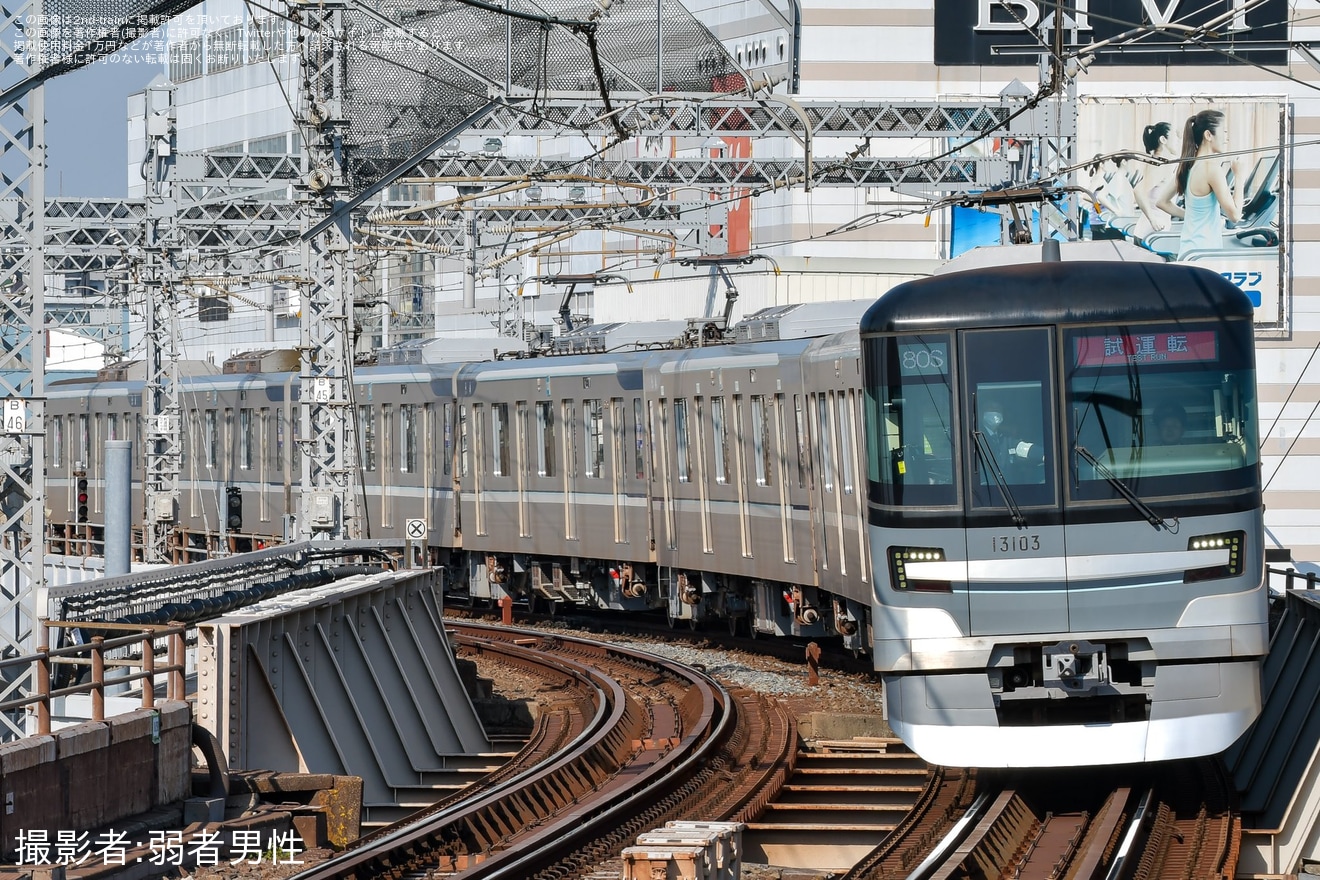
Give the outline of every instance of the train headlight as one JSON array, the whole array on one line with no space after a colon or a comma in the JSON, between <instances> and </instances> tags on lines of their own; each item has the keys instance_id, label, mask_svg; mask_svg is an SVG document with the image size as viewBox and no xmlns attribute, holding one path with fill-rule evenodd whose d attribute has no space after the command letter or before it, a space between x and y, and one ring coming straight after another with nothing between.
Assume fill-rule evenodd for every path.
<instances>
[{"instance_id":1,"label":"train headlight","mask_svg":"<svg viewBox=\"0 0 1320 880\"><path fill-rule=\"evenodd\" d=\"M1221 564L1186 570L1184 574L1184 583L1190 583L1239 576L1243 572L1245 563L1245 531L1231 532L1191 537L1188 542L1188 551L1220 551L1221 559L1226 553L1226 561Z\"/></svg>"},{"instance_id":2,"label":"train headlight","mask_svg":"<svg viewBox=\"0 0 1320 880\"><path fill-rule=\"evenodd\" d=\"M939 548L901 547L891 547L888 551L891 585L896 591L942 592L952 592L952 585L950 581L929 577L930 570L935 567L930 563L941 563L947 560L945 552Z\"/></svg>"}]
</instances>

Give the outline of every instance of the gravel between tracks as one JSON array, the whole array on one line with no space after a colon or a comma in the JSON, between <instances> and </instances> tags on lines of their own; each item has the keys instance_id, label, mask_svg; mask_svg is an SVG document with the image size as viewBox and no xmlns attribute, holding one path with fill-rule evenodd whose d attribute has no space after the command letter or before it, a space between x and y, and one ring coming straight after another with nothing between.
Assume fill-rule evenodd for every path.
<instances>
[{"instance_id":1,"label":"gravel between tracks","mask_svg":"<svg viewBox=\"0 0 1320 880\"><path fill-rule=\"evenodd\" d=\"M848 673L823 668L819 671L820 685L809 686L806 662L792 663L748 651L738 651L678 640L670 641L647 636L603 635L551 624L526 626L541 632L583 636L632 646L705 671L722 682L779 698L798 716L816 712L881 716L883 712L881 686L877 677ZM535 699L535 685L530 679L522 682L502 674L495 684L497 692L509 699Z\"/></svg>"}]
</instances>

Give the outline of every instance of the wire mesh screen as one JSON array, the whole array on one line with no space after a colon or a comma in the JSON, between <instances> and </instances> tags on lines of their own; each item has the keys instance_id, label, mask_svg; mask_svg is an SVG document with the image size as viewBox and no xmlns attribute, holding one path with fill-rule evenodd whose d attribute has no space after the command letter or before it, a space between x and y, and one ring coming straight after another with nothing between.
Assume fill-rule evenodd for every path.
<instances>
[{"instance_id":1,"label":"wire mesh screen","mask_svg":"<svg viewBox=\"0 0 1320 880\"><path fill-rule=\"evenodd\" d=\"M379 160L410 156L487 104L491 93L532 96L528 109L534 112L535 99L554 91L655 93L673 91L702 92L725 91L742 85L733 63L717 39L676 0L617 0L607 14L592 0L560 0L536 4L523 0L502 0L475 5L443 0L428 9L406 0L384 0L365 10L353 6L348 13L349 41L345 111L350 123L345 142L352 147L349 174L354 188L370 183L362 177L381 167ZM593 19L595 58L588 28L571 25ZM544 21L507 15L493 4Z\"/></svg>"}]
</instances>

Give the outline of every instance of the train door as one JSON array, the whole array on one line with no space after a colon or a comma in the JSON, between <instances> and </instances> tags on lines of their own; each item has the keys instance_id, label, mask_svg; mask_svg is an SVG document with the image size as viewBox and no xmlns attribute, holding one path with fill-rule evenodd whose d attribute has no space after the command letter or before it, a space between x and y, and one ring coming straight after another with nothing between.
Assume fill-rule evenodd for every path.
<instances>
[{"instance_id":1,"label":"train door","mask_svg":"<svg viewBox=\"0 0 1320 880\"><path fill-rule=\"evenodd\" d=\"M1054 438L1052 338L1047 327L964 331L961 336L964 393L965 457L969 605L972 636L1032 632L1064 632L1069 627L1064 557L1064 543Z\"/></svg>"}]
</instances>

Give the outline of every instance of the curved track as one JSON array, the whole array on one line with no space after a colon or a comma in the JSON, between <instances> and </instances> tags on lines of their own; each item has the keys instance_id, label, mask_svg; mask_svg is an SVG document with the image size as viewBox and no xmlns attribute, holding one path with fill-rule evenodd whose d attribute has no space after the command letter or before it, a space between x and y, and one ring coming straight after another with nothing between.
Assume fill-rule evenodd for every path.
<instances>
[{"instance_id":1,"label":"curved track","mask_svg":"<svg viewBox=\"0 0 1320 880\"><path fill-rule=\"evenodd\" d=\"M584 868L614 856L641 832L673 818L735 818L758 809L789 772L796 742L795 726L774 704L752 693L732 693L704 674L646 653L576 638L548 637L496 627L454 626L453 642L461 652L481 653L542 679L553 697L543 702L541 718L529 743L506 767L429 809L363 839L345 853L297 875L304 878L394 877L437 869L473 878L545 878L577 875Z\"/></svg>"},{"instance_id":2,"label":"curved track","mask_svg":"<svg viewBox=\"0 0 1320 880\"><path fill-rule=\"evenodd\" d=\"M1100 768L1009 775L936 769L925 794L907 821L884 845L845 876L850 880L969 878L1036 880L1124 877L1133 880L1151 880L1232 877L1236 866L1240 825L1232 803L1232 790L1217 758L1148 767Z\"/></svg>"}]
</instances>

